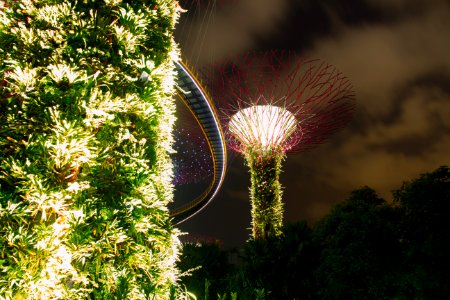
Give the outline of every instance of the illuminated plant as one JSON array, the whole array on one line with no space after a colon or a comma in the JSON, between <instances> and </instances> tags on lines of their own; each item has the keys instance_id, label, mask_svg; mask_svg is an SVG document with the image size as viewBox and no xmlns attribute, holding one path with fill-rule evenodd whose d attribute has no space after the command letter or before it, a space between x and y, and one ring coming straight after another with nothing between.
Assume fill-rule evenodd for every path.
<instances>
[{"instance_id":1,"label":"illuminated plant","mask_svg":"<svg viewBox=\"0 0 450 300\"><path fill-rule=\"evenodd\" d=\"M274 51L260 54L251 53L234 62L221 65L216 68L211 84L213 96L223 109L223 123L226 129L229 147L243 155L250 169L251 179L250 195L252 206L253 239L261 239L279 235L281 231L283 210L281 198L282 194L279 178L281 163L286 153L302 151L325 141L328 137L346 124L351 118L354 105L354 97L350 81L332 66L318 60L304 60L292 53L282 53Z\"/></svg>"},{"instance_id":2,"label":"illuminated plant","mask_svg":"<svg viewBox=\"0 0 450 300\"><path fill-rule=\"evenodd\" d=\"M174 122L174 60L178 53L171 36L178 12L175 1L158 0L146 1L89 0L78 1L23 0L19 1L0 1L0 299L170 299L178 276L175 266L179 245L178 232L171 225L167 206L173 197L172 166L169 154L173 144L172 129Z\"/></svg>"}]
</instances>

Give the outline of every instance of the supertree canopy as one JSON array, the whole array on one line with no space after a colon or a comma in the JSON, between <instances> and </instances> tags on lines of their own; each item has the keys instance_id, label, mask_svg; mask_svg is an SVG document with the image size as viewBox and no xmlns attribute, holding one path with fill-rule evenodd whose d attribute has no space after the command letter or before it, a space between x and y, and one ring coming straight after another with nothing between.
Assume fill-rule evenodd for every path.
<instances>
[{"instance_id":1,"label":"supertree canopy","mask_svg":"<svg viewBox=\"0 0 450 300\"><path fill-rule=\"evenodd\" d=\"M273 105L254 105L238 111L231 117L228 126L229 132L236 140L239 144L238 151L245 153L249 151L255 151L259 152L263 155L269 152L285 151L290 144L290 138L294 136L298 121L293 114L285 108Z\"/></svg>"},{"instance_id":2,"label":"supertree canopy","mask_svg":"<svg viewBox=\"0 0 450 300\"><path fill-rule=\"evenodd\" d=\"M330 136L339 129L345 126L352 117L354 105L354 97L351 84L347 78L333 66L319 60L305 60L293 53L272 51L263 53L250 53L231 63L225 63L215 68L211 83L211 88L214 98L222 108L222 120L226 131L228 146L243 155L250 169L251 177L250 195L252 203L253 238L258 239L280 234L282 221L281 187L279 183L279 176L281 169L281 163L287 152L298 152L324 142Z\"/></svg>"}]
</instances>

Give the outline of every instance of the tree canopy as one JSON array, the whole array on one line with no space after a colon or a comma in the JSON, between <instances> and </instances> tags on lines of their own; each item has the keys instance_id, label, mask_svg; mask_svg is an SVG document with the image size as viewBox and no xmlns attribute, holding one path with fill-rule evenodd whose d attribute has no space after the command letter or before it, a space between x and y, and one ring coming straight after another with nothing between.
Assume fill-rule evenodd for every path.
<instances>
[{"instance_id":1,"label":"tree canopy","mask_svg":"<svg viewBox=\"0 0 450 300\"><path fill-rule=\"evenodd\" d=\"M422 175L418 178L404 183L401 187L393 192L394 199L392 203L380 198L373 189L366 187L353 191L348 199L338 204L314 226L310 226L304 222L284 225L282 235L264 240L250 240L240 249L235 250L239 255L239 261L233 260L232 268L224 275L223 270L201 275L197 280L222 282L214 291L221 295L236 296L241 299L295 299L450 299L450 288L448 282L450 275L450 265L448 257L450 250L450 180L450 169L444 166L434 171ZM198 245L194 249L190 246L186 246L182 261L190 259L192 250L198 250L205 246ZM216 247L214 251L221 251L231 257L235 257L235 252L222 250ZM201 259L194 264L203 265L202 256L194 256ZM207 295L215 300L215 293Z\"/></svg>"}]
</instances>

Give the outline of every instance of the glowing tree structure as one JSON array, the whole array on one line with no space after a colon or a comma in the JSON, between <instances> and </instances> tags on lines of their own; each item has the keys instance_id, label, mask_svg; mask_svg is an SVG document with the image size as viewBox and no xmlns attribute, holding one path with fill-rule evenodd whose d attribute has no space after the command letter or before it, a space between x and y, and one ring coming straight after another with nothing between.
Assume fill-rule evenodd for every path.
<instances>
[{"instance_id":1,"label":"glowing tree structure","mask_svg":"<svg viewBox=\"0 0 450 300\"><path fill-rule=\"evenodd\" d=\"M274 51L260 54L250 53L235 62L218 66L212 81L212 90L214 98L223 108L223 121L226 131L229 147L243 155L250 169L251 179L250 195L252 206L253 239L262 239L280 234L282 223L282 194L279 178L281 163L287 152L298 152L323 142L331 135L346 124L351 118L354 105L354 97L351 85L347 78L332 66L319 60L304 60L292 53L282 53Z\"/></svg>"}]
</instances>

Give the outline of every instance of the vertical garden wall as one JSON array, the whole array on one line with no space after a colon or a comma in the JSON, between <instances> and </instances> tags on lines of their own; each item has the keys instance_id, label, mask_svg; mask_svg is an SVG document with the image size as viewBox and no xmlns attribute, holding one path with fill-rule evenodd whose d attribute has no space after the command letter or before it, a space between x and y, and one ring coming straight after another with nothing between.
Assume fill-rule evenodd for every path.
<instances>
[{"instance_id":1,"label":"vertical garden wall","mask_svg":"<svg viewBox=\"0 0 450 300\"><path fill-rule=\"evenodd\" d=\"M178 277L174 264L178 254L178 233L170 224L167 205L172 199L172 166L168 155L172 146L171 130L174 122L173 85L173 59L178 55L172 39L172 30L177 17L177 9L174 1L69 0L0 1L0 288L0 299L168 299L172 285Z\"/></svg>"}]
</instances>

